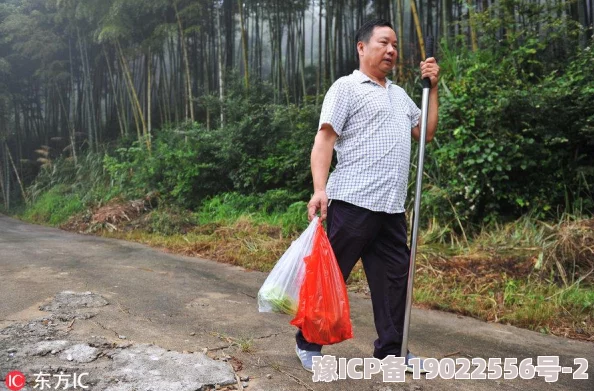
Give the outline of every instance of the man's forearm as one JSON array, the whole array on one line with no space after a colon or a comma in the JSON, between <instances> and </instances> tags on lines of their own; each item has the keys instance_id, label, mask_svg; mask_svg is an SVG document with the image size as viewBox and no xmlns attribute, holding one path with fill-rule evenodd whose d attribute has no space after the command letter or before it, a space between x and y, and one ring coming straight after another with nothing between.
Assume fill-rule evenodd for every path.
<instances>
[{"instance_id":1,"label":"man's forearm","mask_svg":"<svg viewBox=\"0 0 594 391\"><path fill-rule=\"evenodd\" d=\"M325 191L326 187L327 180L332 157L332 148L328 152L327 147L323 146L315 146L312 150L311 159L311 167L314 187L314 191Z\"/></svg>"},{"instance_id":2,"label":"man's forearm","mask_svg":"<svg viewBox=\"0 0 594 391\"><path fill-rule=\"evenodd\" d=\"M438 122L438 110L439 106L438 91L438 87L436 86L430 90L429 99L428 121L427 124L427 139L431 140L435 134L437 128Z\"/></svg>"},{"instance_id":3,"label":"man's forearm","mask_svg":"<svg viewBox=\"0 0 594 391\"><path fill-rule=\"evenodd\" d=\"M322 137L316 137L316 138L311 155L311 167L314 187L314 191L325 191L333 152L333 143L326 140Z\"/></svg>"},{"instance_id":4,"label":"man's forearm","mask_svg":"<svg viewBox=\"0 0 594 391\"><path fill-rule=\"evenodd\" d=\"M427 125L425 141L429 142L432 140L436 132L438 121L438 110L439 106L438 93L437 87L435 87L430 90L429 96ZM420 140L420 130L422 126L423 118L421 117L417 126L412 129L412 135L415 140L418 141Z\"/></svg>"}]
</instances>

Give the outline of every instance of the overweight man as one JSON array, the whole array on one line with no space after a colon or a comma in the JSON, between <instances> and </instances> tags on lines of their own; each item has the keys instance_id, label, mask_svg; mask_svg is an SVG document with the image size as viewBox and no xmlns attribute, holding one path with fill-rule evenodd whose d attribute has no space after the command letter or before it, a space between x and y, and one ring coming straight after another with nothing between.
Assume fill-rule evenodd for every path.
<instances>
[{"instance_id":1,"label":"overweight man","mask_svg":"<svg viewBox=\"0 0 594 391\"><path fill-rule=\"evenodd\" d=\"M404 208L406 197L410 163L411 139L420 140L420 110L403 89L387 79L397 60L397 37L390 23L381 19L367 21L360 27L356 35L359 68L349 75L336 80L325 96L311 157L314 193L308 205L308 216L310 220L319 212L321 220L327 220L327 232L345 282L358 259L362 260L370 291L375 325L378 337L374 343L373 356L382 359L389 355L400 356L403 333L410 253L407 243L407 228ZM434 58L429 58L420 65L421 77L430 79L429 111L426 141L431 141L435 133L438 120L438 86L439 68ZM305 370L312 371L312 357L321 355L322 346L307 341L299 329L296 336L296 352ZM337 153L336 169L328 176L334 148ZM409 352L405 360L409 370L408 361L415 356Z\"/></svg>"}]
</instances>

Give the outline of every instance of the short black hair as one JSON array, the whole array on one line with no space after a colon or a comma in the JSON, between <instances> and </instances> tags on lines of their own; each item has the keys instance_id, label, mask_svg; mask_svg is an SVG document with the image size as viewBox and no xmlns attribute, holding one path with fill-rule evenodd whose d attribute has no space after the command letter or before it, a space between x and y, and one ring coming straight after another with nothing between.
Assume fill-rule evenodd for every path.
<instances>
[{"instance_id":1,"label":"short black hair","mask_svg":"<svg viewBox=\"0 0 594 391\"><path fill-rule=\"evenodd\" d=\"M355 41L356 45L360 41L365 42L363 43L368 43L372 35L373 31L376 27L390 27L392 30L393 28L392 24L388 21L384 19L374 19L366 21L363 25L361 25L356 34Z\"/></svg>"}]
</instances>

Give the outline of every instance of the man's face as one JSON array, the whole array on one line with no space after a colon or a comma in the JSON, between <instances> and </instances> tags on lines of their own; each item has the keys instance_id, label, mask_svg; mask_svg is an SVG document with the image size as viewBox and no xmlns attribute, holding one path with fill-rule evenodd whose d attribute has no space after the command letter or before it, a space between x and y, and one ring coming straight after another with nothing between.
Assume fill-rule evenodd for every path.
<instances>
[{"instance_id":1,"label":"man's face","mask_svg":"<svg viewBox=\"0 0 594 391\"><path fill-rule=\"evenodd\" d=\"M360 61L368 67L382 71L386 75L390 73L396 63L397 57L397 40L395 32L390 27L384 26L386 27L375 27L368 43L360 42L358 44L358 49L360 56L361 54Z\"/></svg>"}]
</instances>

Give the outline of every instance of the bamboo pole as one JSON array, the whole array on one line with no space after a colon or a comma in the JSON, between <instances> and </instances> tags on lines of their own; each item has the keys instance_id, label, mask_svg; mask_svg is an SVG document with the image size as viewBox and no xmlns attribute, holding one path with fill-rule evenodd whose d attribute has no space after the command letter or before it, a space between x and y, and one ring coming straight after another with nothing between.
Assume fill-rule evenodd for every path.
<instances>
[{"instance_id":1,"label":"bamboo pole","mask_svg":"<svg viewBox=\"0 0 594 391\"><path fill-rule=\"evenodd\" d=\"M152 82L151 76L152 72L151 73L152 63L152 53L149 47L147 58L147 87L146 91L147 97L147 135L150 139L151 135L152 118L151 114L152 110L151 104Z\"/></svg>"},{"instance_id":2,"label":"bamboo pole","mask_svg":"<svg viewBox=\"0 0 594 391\"><path fill-rule=\"evenodd\" d=\"M469 26L471 38L472 51L475 52L478 50L478 45L475 26L475 19L476 21L474 6L472 5L470 0L467 0L467 4L469 11Z\"/></svg>"},{"instance_id":3,"label":"bamboo pole","mask_svg":"<svg viewBox=\"0 0 594 391\"><path fill-rule=\"evenodd\" d=\"M119 51L121 61L123 65L124 72L128 82L129 89L133 99L133 104L136 108L133 113L137 112L138 117L140 121L142 128L142 133L145 137L145 141L147 148L150 154L151 146L151 142L147 134L147 129L145 121L144 116L136 90L133 83L127 63L127 61L124 55L121 47L118 40L117 42L117 47Z\"/></svg>"},{"instance_id":4,"label":"bamboo pole","mask_svg":"<svg viewBox=\"0 0 594 391\"><path fill-rule=\"evenodd\" d=\"M3 201L5 209L8 210L9 208L8 198L6 194L7 194L6 189L5 191L4 180L5 172L1 160L0 163L0 191L2 194Z\"/></svg>"},{"instance_id":5,"label":"bamboo pole","mask_svg":"<svg viewBox=\"0 0 594 391\"><path fill-rule=\"evenodd\" d=\"M9 149L5 142L5 149L8 157L15 173L17 180L19 184L20 188L23 198L27 204L29 204L29 200L24 189L19 173L13 159Z\"/></svg>"},{"instance_id":6,"label":"bamboo pole","mask_svg":"<svg viewBox=\"0 0 594 391\"><path fill-rule=\"evenodd\" d=\"M174 8L179 29L180 34L180 38L182 50L182 54L185 67L186 84L189 110L190 114L191 121L194 122L195 118L194 116L193 101L189 64L187 49L185 42L185 38L181 21L177 7L176 3L174 1Z\"/></svg>"},{"instance_id":7,"label":"bamboo pole","mask_svg":"<svg viewBox=\"0 0 594 391\"><path fill-rule=\"evenodd\" d=\"M220 112L220 128L224 127L225 122L224 109L224 90L223 67L224 67L222 53L223 49L222 44L222 31L220 25L220 7L217 7L216 20L217 24L217 52L218 68L219 90Z\"/></svg>"},{"instance_id":8,"label":"bamboo pole","mask_svg":"<svg viewBox=\"0 0 594 391\"><path fill-rule=\"evenodd\" d=\"M403 28L404 30L403 21L404 17L403 12L403 7L402 0L395 0L397 4L397 11L398 33L398 79L401 83L404 79L404 49Z\"/></svg>"},{"instance_id":9,"label":"bamboo pole","mask_svg":"<svg viewBox=\"0 0 594 391\"><path fill-rule=\"evenodd\" d=\"M103 50L107 65L108 71L108 75L110 79L110 83L112 87L116 109L116 112L120 129L120 134L123 138L127 133L127 129L124 128L124 125L120 110L118 99L119 94L117 93L116 86L111 67L110 62L107 51L103 45Z\"/></svg>"},{"instance_id":10,"label":"bamboo pole","mask_svg":"<svg viewBox=\"0 0 594 391\"><path fill-rule=\"evenodd\" d=\"M4 170L5 176L5 199L6 209L10 209L10 192L11 186L10 174L8 164L8 158L7 154L4 154L5 172Z\"/></svg>"},{"instance_id":11,"label":"bamboo pole","mask_svg":"<svg viewBox=\"0 0 594 391\"><path fill-rule=\"evenodd\" d=\"M67 116L67 113L62 95L59 90L59 87L56 85L55 87L57 91L60 102L60 106L62 107L68 126L70 146L75 167L78 165L75 144L75 131L74 126Z\"/></svg>"},{"instance_id":12,"label":"bamboo pole","mask_svg":"<svg viewBox=\"0 0 594 391\"><path fill-rule=\"evenodd\" d=\"M425 59L426 58L425 51L425 47L423 38L422 33L421 26L417 10L416 1L417 0L410 0L411 5L411 9L413 16L420 49L421 53L421 58Z\"/></svg>"},{"instance_id":13,"label":"bamboo pole","mask_svg":"<svg viewBox=\"0 0 594 391\"><path fill-rule=\"evenodd\" d=\"M238 0L240 20L240 28L242 43L243 54L244 70L244 80L246 89L250 88L249 87L249 77L248 56L247 37L244 25L244 21L243 4L242 0Z\"/></svg>"}]
</instances>

